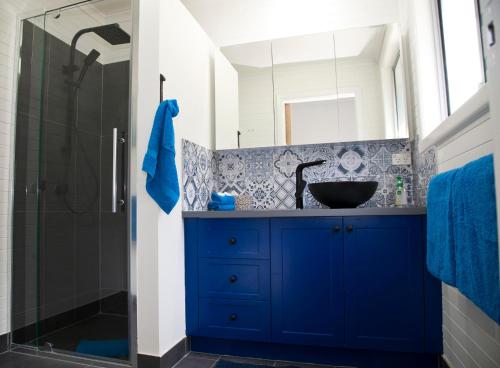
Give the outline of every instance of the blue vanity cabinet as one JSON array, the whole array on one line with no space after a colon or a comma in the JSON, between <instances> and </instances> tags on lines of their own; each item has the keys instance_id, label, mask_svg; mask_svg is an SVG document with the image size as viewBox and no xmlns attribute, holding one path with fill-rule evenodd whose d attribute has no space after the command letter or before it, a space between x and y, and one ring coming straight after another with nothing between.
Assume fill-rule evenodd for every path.
<instances>
[{"instance_id":1,"label":"blue vanity cabinet","mask_svg":"<svg viewBox=\"0 0 500 368\"><path fill-rule=\"evenodd\" d=\"M186 268L186 306L187 334L193 336L252 341L269 341L271 325L270 296L270 274L269 219L185 219Z\"/></svg>"},{"instance_id":2,"label":"blue vanity cabinet","mask_svg":"<svg viewBox=\"0 0 500 368\"><path fill-rule=\"evenodd\" d=\"M425 270L425 215L381 216L230 218L185 218L186 254L186 285L187 335L199 339L197 343L222 344L232 353L236 339L242 348L240 354L247 354L257 342L271 350L275 349L280 359L288 357L278 353L284 349L291 352L298 351L322 354L332 349L350 357L368 357L379 352L380 357L390 357L391 352L410 354L405 356L432 360L442 352L440 283ZM331 363L348 363L350 360L338 360L332 355ZM353 360L349 365L368 366Z\"/></svg>"},{"instance_id":3,"label":"blue vanity cabinet","mask_svg":"<svg viewBox=\"0 0 500 368\"><path fill-rule=\"evenodd\" d=\"M272 296L272 339L276 342L323 346L342 346L344 342L343 260L343 245L342 218L323 218L271 219L271 264Z\"/></svg>"},{"instance_id":4,"label":"blue vanity cabinet","mask_svg":"<svg viewBox=\"0 0 500 368\"><path fill-rule=\"evenodd\" d=\"M424 272L425 268L422 217L416 216L344 218L344 250L345 316L346 345L354 348L417 352L425 350L425 323Z\"/></svg>"}]
</instances>

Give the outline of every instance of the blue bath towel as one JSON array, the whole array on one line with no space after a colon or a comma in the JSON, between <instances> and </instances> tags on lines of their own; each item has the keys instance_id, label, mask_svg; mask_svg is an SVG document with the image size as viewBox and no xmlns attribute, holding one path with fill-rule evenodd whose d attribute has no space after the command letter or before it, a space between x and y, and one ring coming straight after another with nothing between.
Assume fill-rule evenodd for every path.
<instances>
[{"instance_id":1,"label":"blue bath towel","mask_svg":"<svg viewBox=\"0 0 500 368\"><path fill-rule=\"evenodd\" d=\"M75 351L82 354L87 354L96 356L116 358L121 357L125 357L129 355L129 346L127 338L122 340L80 340Z\"/></svg>"},{"instance_id":2,"label":"blue bath towel","mask_svg":"<svg viewBox=\"0 0 500 368\"><path fill-rule=\"evenodd\" d=\"M430 182L427 199L427 268L435 277L452 286L456 285L456 277L455 242L453 228L453 211L451 198L456 170L455 170L436 175Z\"/></svg>"},{"instance_id":3,"label":"blue bath towel","mask_svg":"<svg viewBox=\"0 0 500 368\"><path fill-rule=\"evenodd\" d=\"M142 170L148 174L147 177L146 188L148 193L167 214L171 212L178 200L180 195L175 159L175 138L172 118L178 115L179 109L176 100L166 100L160 104L156 112L153 126L146 154L144 158Z\"/></svg>"},{"instance_id":4,"label":"blue bath towel","mask_svg":"<svg viewBox=\"0 0 500 368\"><path fill-rule=\"evenodd\" d=\"M452 195L453 210L456 217L455 226L456 250L456 285L459 290L494 320L500 324L500 286L496 207L493 156L489 155L466 165L457 171L454 188Z\"/></svg>"},{"instance_id":5,"label":"blue bath towel","mask_svg":"<svg viewBox=\"0 0 500 368\"><path fill-rule=\"evenodd\" d=\"M235 196L227 193L224 193L212 192L211 197L212 202L223 204L235 205Z\"/></svg>"}]
</instances>

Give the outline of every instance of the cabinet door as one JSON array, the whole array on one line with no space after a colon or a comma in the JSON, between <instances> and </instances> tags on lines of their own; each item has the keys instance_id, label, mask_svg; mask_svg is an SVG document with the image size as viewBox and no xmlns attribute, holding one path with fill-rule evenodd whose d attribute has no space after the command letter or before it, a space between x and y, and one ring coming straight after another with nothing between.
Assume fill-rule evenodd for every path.
<instances>
[{"instance_id":1,"label":"cabinet door","mask_svg":"<svg viewBox=\"0 0 500 368\"><path fill-rule=\"evenodd\" d=\"M424 245L422 235L421 218L416 216L383 217L344 218L345 285L346 301L346 345L350 347L385 350L410 351L422 351L424 347L424 328L423 255Z\"/></svg>"},{"instance_id":2,"label":"cabinet door","mask_svg":"<svg viewBox=\"0 0 500 368\"><path fill-rule=\"evenodd\" d=\"M341 345L344 340L344 316L342 288L342 261L343 257L342 242L342 218L303 218L301 219L276 219L271 221L272 333L272 340L276 342L324 346L332 346Z\"/></svg>"}]
</instances>

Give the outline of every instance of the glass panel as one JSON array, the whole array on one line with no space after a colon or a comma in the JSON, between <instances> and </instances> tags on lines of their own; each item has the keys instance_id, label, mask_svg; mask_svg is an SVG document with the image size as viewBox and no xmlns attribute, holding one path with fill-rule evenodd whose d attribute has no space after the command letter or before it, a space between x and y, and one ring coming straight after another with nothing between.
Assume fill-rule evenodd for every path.
<instances>
[{"instance_id":1,"label":"glass panel","mask_svg":"<svg viewBox=\"0 0 500 368\"><path fill-rule=\"evenodd\" d=\"M44 41L43 60L39 63L39 77L26 75L29 84L35 84L39 78L42 85L36 126L39 140L38 145L33 145L18 131L16 162L23 162L21 147L27 146L35 150L38 166L33 180L39 181L37 205L33 210L36 220L16 221L14 232L25 236L31 228L39 236L33 240L37 251L29 254L29 259L36 263L34 267L27 266L21 245L22 238L14 243L15 252L19 249L19 256L15 255L14 272L20 274L20 279L29 277L34 285L14 286L15 301L22 301L22 296L34 289L36 294L23 308L33 308L37 314L24 318L23 327L33 324L33 328L24 331L27 337L15 339L16 343L37 345L41 349L123 360L129 360L128 317L128 258L126 194L129 116L129 87L131 8L129 0L96 1L49 12L37 19L43 27L33 31ZM117 198L112 198L112 172L116 172ZM21 185L22 171L16 170L16 179ZM118 211L112 212L112 199L118 204ZM25 101L24 92L20 89L19 101ZM114 153L116 157L116 170L112 169ZM31 55L31 69L36 60ZM116 152L113 144L116 129ZM38 47L33 41L32 49Z\"/></svg>"},{"instance_id":2,"label":"glass panel","mask_svg":"<svg viewBox=\"0 0 500 368\"><path fill-rule=\"evenodd\" d=\"M476 93L484 81L484 75L482 49L478 14L476 0L440 0L441 22L446 74L449 111L450 115L454 112Z\"/></svg>"},{"instance_id":3,"label":"glass panel","mask_svg":"<svg viewBox=\"0 0 500 368\"><path fill-rule=\"evenodd\" d=\"M409 135L406 111L407 111L405 86L403 65L399 56L396 63L394 67L394 75L395 97L395 110L396 114L395 119L395 131L397 137L405 137Z\"/></svg>"},{"instance_id":4,"label":"glass panel","mask_svg":"<svg viewBox=\"0 0 500 368\"><path fill-rule=\"evenodd\" d=\"M41 185L39 184L41 132L40 122L43 115L44 97L44 67L46 56L46 40L44 34L44 17L40 16L21 21L21 44L19 66L16 121L15 165L13 221L12 324L12 342L18 344L37 344L38 330L38 323L40 311L38 301L39 285L38 281L39 261L39 189Z\"/></svg>"},{"instance_id":5,"label":"glass panel","mask_svg":"<svg viewBox=\"0 0 500 368\"><path fill-rule=\"evenodd\" d=\"M273 84L272 51L270 41L262 41L225 47L221 48L222 53L232 65L237 74L237 102L228 106L229 101L236 102L234 96L236 89L226 91L227 95L218 91L220 100L217 108L223 111L227 109L238 110L239 123L237 128L237 148L243 148L273 146L275 144L274 123ZM216 70L218 83L231 77L232 72L230 66L222 67L218 66ZM229 123L222 121L219 114L218 125L222 131ZM224 146L225 142L217 142L217 149L236 147ZM231 129L227 136L234 135ZM229 126L234 125L230 121Z\"/></svg>"}]
</instances>

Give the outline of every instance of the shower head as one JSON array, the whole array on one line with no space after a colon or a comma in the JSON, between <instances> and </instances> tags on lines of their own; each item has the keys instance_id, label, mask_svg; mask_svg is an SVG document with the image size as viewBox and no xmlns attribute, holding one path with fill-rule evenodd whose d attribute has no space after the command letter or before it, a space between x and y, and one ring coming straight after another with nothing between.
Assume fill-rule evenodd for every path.
<instances>
[{"instance_id":1,"label":"shower head","mask_svg":"<svg viewBox=\"0 0 500 368\"><path fill-rule=\"evenodd\" d=\"M84 61L85 66L89 67L90 66L97 60L100 55L100 54L97 50L93 49L92 49L88 55L86 57Z\"/></svg>"},{"instance_id":2,"label":"shower head","mask_svg":"<svg viewBox=\"0 0 500 368\"><path fill-rule=\"evenodd\" d=\"M79 69L77 65L75 65L75 52L78 39L83 35L87 33L94 33L112 45L118 45L130 43L130 35L121 29L118 23L112 23L112 24L82 29L75 34L72 40L71 45L69 61L68 65L64 66L63 71L68 76L70 81L73 80L74 73ZM93 57L95 57L94 62L96 58L94 53ZM89 53L88 57L92 56ZM90 62L93 59L89 59ZM93 51L97 53L94 49Z\"/></svg>"},{"instance_id":3,"label":"shower head","mask_svg":"<svg viewBox=\"0 0 500 368\"><path fill-rule=\"evenodd\" d=\"M95 33L103 39L112 45L118 45L130 43L130 36L124 31L120 27L118 23L111 24L83 29L77 32L73 38L72 43L72 47L76 47L76 43L79 38L84 34L89 33Z\"/></svg>"},{"instance_id":4,"label":"shower head","mask_svg":"<svg viewBox=\"0 0 500 368\"><path fill-rule=\"evenodd\" d=\"M100 53L94 49L92 49L89 54L88 54L84 60L84 64L80 72L80 74L78 78L76 83L73 85L78 88L79 88L90 66L97 60L100 55Z\"/></svg>"},{"instance_id":5,"label":"shower head","mask_svg":"<svg viewBox=\"0 0 500 368\"><path fill-rule=\"evenodd\" d=\"M130 43L130 37L125 31L120 28L119 24L116 23L93 28L93 32L95 33L112 45L118 45Z\"/></svg>"}]
</instances>

